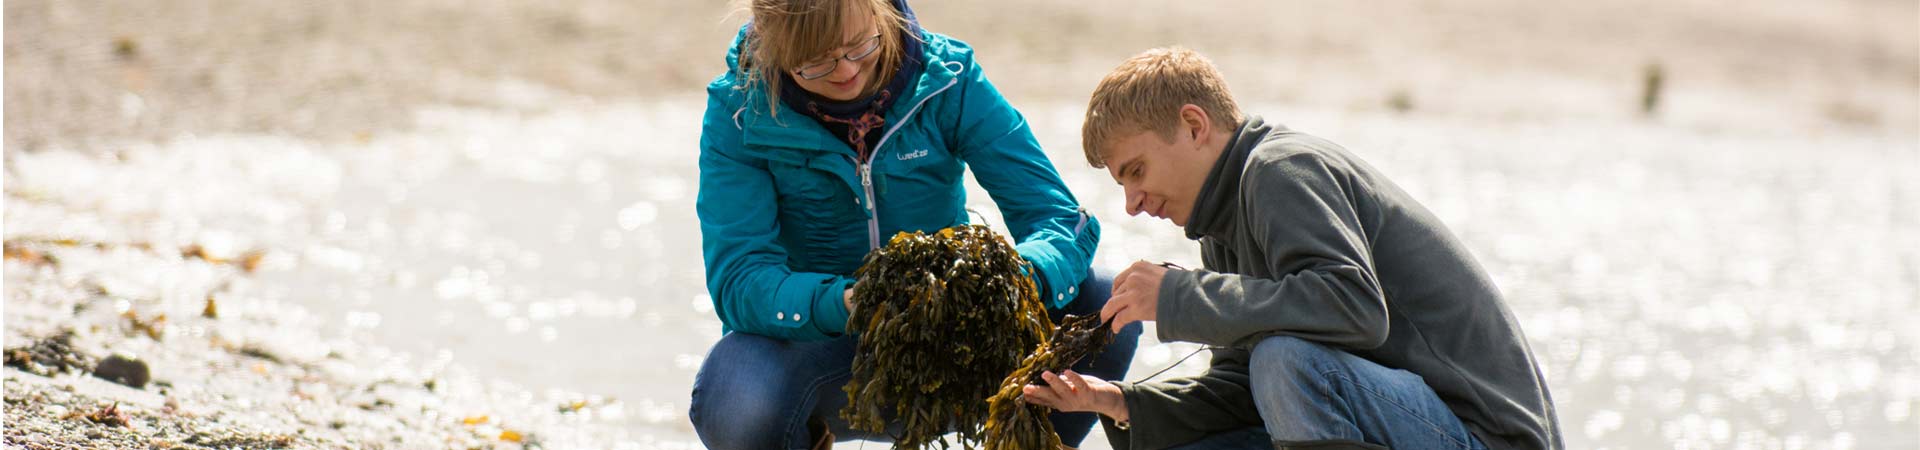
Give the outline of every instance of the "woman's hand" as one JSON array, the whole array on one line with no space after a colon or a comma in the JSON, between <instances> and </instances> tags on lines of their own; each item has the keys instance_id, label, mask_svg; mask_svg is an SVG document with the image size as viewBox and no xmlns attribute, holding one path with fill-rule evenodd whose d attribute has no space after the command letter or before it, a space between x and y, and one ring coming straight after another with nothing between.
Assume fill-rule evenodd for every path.
<instances>
[{"instance_id":1,"label":"woman's hand","mask_svg":"<svg viewBox=\"0 0 1920 450\"><path fill-rule=\"evenodd\" d=\"M1045 385L1028 385L1023 387L1022 392L1026 401L1067 412L1097 412L1120 422L1126 422L1129 418L1123 394L1119 387L1096 377L1079 374L1070 369L1058 375L1046 371L1041 375Z\"/></svg>"}]
</instances>

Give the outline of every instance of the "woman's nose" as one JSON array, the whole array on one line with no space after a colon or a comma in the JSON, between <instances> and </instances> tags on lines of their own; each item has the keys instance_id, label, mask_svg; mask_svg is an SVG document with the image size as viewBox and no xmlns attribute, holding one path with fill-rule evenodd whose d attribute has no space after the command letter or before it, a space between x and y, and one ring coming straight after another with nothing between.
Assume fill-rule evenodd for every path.
<instances>
[{"instance_id":1,"label":"woman's nose","mask_svg":"<svg viewBox=\"0 0 1920 450\"><path fill-rule=\"evenodd\" d=\"M841 80L843 81L848 80L857 75L860 71L864 61L848 61L843 59L835 66L832 79Z\"/></svg>"}]
</instances>

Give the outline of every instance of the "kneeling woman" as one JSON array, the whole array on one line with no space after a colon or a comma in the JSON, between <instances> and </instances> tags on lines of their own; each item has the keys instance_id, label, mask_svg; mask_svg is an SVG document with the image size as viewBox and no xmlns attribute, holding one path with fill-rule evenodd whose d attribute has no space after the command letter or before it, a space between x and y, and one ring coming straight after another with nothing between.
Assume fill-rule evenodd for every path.
<instances>
[{"instance_id":1,"label":"kneeling woman","mask_svg":"<svg viewBox=\"0 0 1920 450\"><path fill-rule=\"evenodd\" d=\"M1088 273L1099 235L1099 223L1084 213L1040 148L1024 118L990 85L965 42L921 30L904 0L752 0L752 18L735 39L726 57L729 70L711 83L700 145L698 207L708 288L727 333L710 351L693 385L690 417L704 445L714 450L815 448L834 435L842 439L886 439L848 430L838 413L848 400L841 389L850 376L856 338L845 333L852 277L865 255L899 231L930 231L968 223L962 175L969 169L998 205L1019 253L1033 264L1035 284L1054 314L1096 314L1107 300L1111 277ZM1136 345L1137 325L1077 370L1107 379L1123 378ZM1096 419L1091 413L1057 414L1052 419L1065 444L1077 447Z\"/></svg>"}]
</instances>

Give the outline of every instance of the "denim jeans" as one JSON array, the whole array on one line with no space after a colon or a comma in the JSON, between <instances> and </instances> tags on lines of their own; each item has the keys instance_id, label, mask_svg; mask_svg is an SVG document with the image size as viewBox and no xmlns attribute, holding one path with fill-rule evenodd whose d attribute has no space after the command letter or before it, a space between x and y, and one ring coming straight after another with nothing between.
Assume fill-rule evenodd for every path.
<instances>
[{"instance_id":1,"label":"denim jeans","mask_svg":"<svg viewBox=\"0 0 1920 450\"><path fill-rule=\"evenodd\" d=\"M826 341L790 341L737 332L724 336L710 351L694 381L689 416L702 443L711 450L761 449L806 449L815 438L809 427L830 427L838 440L890 441L887 435L851 430L838 413L848 402L842 387L849 381L857 339L850 334ZM1120 380L1126 373L1137 345L1140 325L1130 325L1099 353L1076 364L1073 370L1108 380ZM1049 313L1057 323L1065 314L1098 314L1111 294L1111 275L1097 271L1078 287L1079 296L1063 308ZM1077 447L1097 420L1095 413L1056 413L1050 418L1063 443ZM888 431L898 433L897 425Z\"/></svg>"},{"instance_id":2,"label":"denim jeans","mask_svg":"<svg viewBox=\"0 0 1920 450\"><path fill-rule=\"evenodd\" d=\"M1487 449L1446 406L1420 376L1404 370L1389 368L1340 350L1293 337L1267 337L1254 346L1250 371L1252 393L1265 427L1234 430L1175 447L1181 449L1273 449L1277 443L1337 440L1359 441L1401 449L1454 449L1483 450Z\"/></svg>"}]
</instances>

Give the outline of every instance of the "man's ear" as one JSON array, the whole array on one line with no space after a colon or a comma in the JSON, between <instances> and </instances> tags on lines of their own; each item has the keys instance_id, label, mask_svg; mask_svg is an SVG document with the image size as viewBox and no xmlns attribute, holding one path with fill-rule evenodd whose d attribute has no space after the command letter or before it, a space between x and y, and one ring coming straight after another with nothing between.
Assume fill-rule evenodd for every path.
<instances>
[{"instance_id":1,"label":"man's ear","mask_svg":"<svg viewBox=\"0 0 1920 450\"><path fill-rule=\"evenodd\" d=\"M1204 109L1192 104L1186 104L1181 107L1180 115L1182 127L1191 133L1190 138L1196 142L1210 133L1211 121Z\"/></svg>"}]
</instances>

